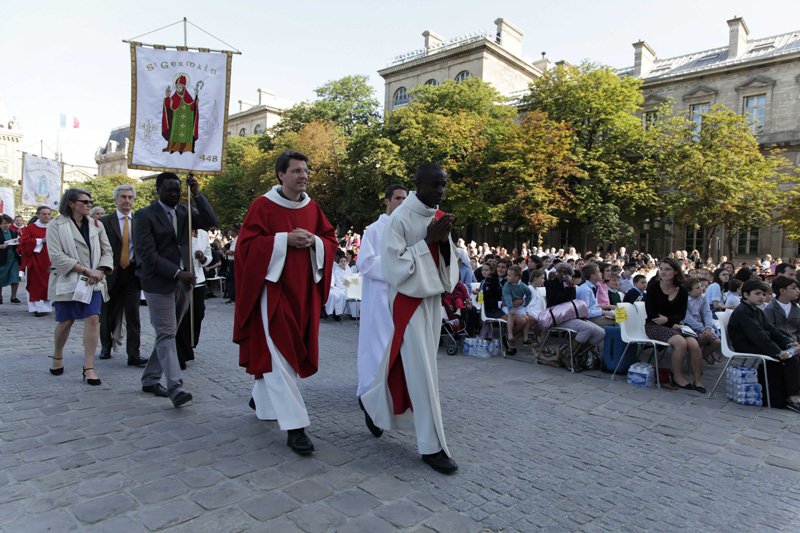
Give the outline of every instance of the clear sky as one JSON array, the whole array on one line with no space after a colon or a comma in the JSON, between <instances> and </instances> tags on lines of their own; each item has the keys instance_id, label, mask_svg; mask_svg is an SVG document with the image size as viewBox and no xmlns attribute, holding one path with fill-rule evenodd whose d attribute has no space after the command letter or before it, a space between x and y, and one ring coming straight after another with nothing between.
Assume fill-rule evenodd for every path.
<instances>
[{"instance_id":1,"label":"clear sky","mask_svg":"<svg viewBox=\"0 0 800 533\"><path fill-rule=\"evenodd\" d=\"M277 97L295 102L313 98L313 89L332 79L351 74L368 74L381 102L384 88L376 71L397 55L422 47L422 31L431 30L448 39L479 30L495 31L493 21L501 16L525 32L523 48L526 59L538 59L544 50L550 59L577 62L586 59L616 67L633 65L633 42L644 38L662 58L727 45L728 39L727 19L737 16L745 17L753 39L800 29L800 1L686 0L656 1L632 0L578 0L568 1L514 0L409 0L390 2L374 0L293 0L193 0L186 2L64 0L0 0L0 95L7 117L16 116L25 134L23 149L38 153L40 140L55 150L59 113L80 118L79 130L62 130L61 139L65 162L94 166L94 151L105 142L111 129L130 122L130 52L122 41L186 18L243 52L232 61L231 112L239 111L238 100L256 101L258 88L273 92ZM140 39L168 45L183 44L182 26L175 26ZM190 26L187 40L190 46L225 47Z\"/></svg>"}]
</instances>

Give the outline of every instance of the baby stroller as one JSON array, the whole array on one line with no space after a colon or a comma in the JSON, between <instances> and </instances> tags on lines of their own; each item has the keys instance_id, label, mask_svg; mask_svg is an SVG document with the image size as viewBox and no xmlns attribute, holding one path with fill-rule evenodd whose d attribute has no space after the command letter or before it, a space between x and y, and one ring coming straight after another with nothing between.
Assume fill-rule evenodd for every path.
<instances>
[{"instance_id":1,"label":"baby stroller","mask_svg":"<svg viewBox=\"0 0 800 533\"><path fill-rule=\"evenodd\" d=\"M446 315L443 311L442 325L440 335L440 345L444 344L448 355L455 355L459 350L463 348L463 343L467 336L466 325L461 319L457 318L448 320Z\"/></svg>"}]
</instances>

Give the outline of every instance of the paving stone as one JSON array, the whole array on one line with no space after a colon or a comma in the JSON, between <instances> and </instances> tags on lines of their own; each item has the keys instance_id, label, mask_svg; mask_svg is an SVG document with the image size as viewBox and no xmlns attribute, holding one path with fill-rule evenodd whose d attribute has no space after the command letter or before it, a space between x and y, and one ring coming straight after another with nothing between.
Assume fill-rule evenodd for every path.
<instances>
[{"instance_id":1,"label":"paving stone","mask_svg":"<svg viewBox=\"0 0 800 533\"><path fill-rule=\"evenodd\" d=\"M230 507L204 513L194 518L169 529L170 533L196 533L200 531L235 533L251 531L274 531L279 532L290 531L289 527L294 527L286 518L282 519L287 527L281 528L269 522L257 522L251 517L238 509Z\"/></svg>"},{"instance_id":2,"label":"paving stone","mask_svg":"<svg viewBox=\"0 0 800 533\"><path fill-rule=\"evenodd\" d=\"M332 508L324 503L316 502L288 514L287 517L302 530L311 533L330 531L345 523L346 518L343 514Z\"/></svg>"},{"instance_id":3,"label":"paving stone","mask_svg":"<svg viewBox=\"0 0 800 533\"><path fill-rule=\"evenodd\" d=\"M51 462L29 463L15 467L8 470L9 474L17 481L26 481L46 475L55 471L59 468L57 463L50 461Z\"/></svg>"},{"instance_id":4,"label":"paving stone","mask_svg":"<svg viewBox=\"0 0 800 533\"><path fill-rule=\"evenodd\" d=\"M408 496L408 485L391 476L383 475L368 478L357 486L368 492L377 498L386 501L396 500Z\"/></svg>"},{"instance_id":5,"label":"paving stone","mask_svg":"<svg viewBox=\"0 0 800 533\"><path fill-rule=\"evenodd\" d=\"M228 477L233 478L255 471L255 467L249 463L237 458L227 458L213 462L212 467L219 471Z\"/></svg>"},{"instance_id":6,"label":"paving stone","mask_svg":"<svg viewBox=\"0 0 800 533\"><path fill-rule=\"evenodd\" d=\"M193 500L207 510L211 510L239 503L251 494L241 483L230 481L217 484L207 489L203 489L195 493L191 496Z\"/></svg>"},{"instance_id":7,"label":"paving stone","mask_svg":"<svg viewBox=\"0 0 800 533\"><path fill-rule=\"evenodd\" d=\"M389 523L375 516L367 515L355 518L350 520L345 524L336 528L335 531L338 533L360 533L366 531L373 533L391 533L398 530Z\"/></svg>"},{"instance_id":8,"label":"paving stone","mask_svg":"<svg viewBox=\"0 0 800 533\"><path fill-rule=\"evenodd\" d=\"M455 533L478 532L482 530L481 524L460 514L449 512L444 512L435 514L424 522L425 526L429 527L438 533Z\"/></svg>"},{"instance_id":9,"label":"paving stone","mask_svg":"<svg viewBox=\"0 0 800 533\"><path fill-rule=\"evenodd\" d=\"M93 498L105 494L120 492L125 487L132 485L132 481L128 478L121 474L114 474L110 476L84 480L79 483L75 489L77 493L86 498Z\"/></svg>"},{"instance_id":10,"label":"paving stone","mask_svg":"<svg viewBox=\"0 0 800 533\"><path fill-rule=\"evenodd\" d=\"M284 488L282 492L303 503L313 502L322 500L334 493L330 488L310 480L304 480Z\"/></svg>"},{"instance_id":11,"label":"paving stone","mask_svg":"<svg viewBox=\"0 0 800 533\"><path fill-rule=\"evenodd\" d=\"M194 488L202 488L211 486L217 483L223 479L223 475L217 471L208 466L205 466L182 472L177 476L188 486Z\"/></svg>"},{"instance_id":12,"label":"paving stone","mask_svg":"<svg viewBox=\"0 0 800 533\"><path fill-rule=\"evenodd\" d=\"M136 520L144 524L147 529L151 531L156 531L185 522L199 516L203 513L203 508L193 502L179 499L153 506L143 509L136 513Z\"/></svg>"},{"instance_id":13,"label":"paving stone","mask_svg":"<svg viewBox=\"0 0 800 533\"><path fill-rule=\"evenodd\" d=\"M241 504L241 509L257 520L262 521L269 520L280 516L290 512L299 507L299 503L281 493L275 492L262 495L249 499Z\"/></svg>"},{"instance_id":14,"label":"paving stone","mask_svg":"<svg viewBox=\"0 0 800 533\"><path fill-rule=\"evenodd\" d=\"M93 524L138 508L136 502L131 498L124 494L111 494L100 498L83 502L72 507L71 509L74 515L81 521L89 524Z\"/></svg>"},{"instance_id":15,"label":"paving stone","mask_svg":"<svg viewBox=\"0 0 800 533\"><path fill-rule=\"evenodd\" d=\"M132 518L127 516L117 516L101 522L92 526L91 531L103 533L140 533L147 532L148 529Z\"/></svg>"},{"instance_id":16,"label":"paving stone","mask_svg":"<svg viewBox=\"0 0 800 533\"><path fill-rule=\"evenodd\" d=\"M179 480L174 478L166 478L166 479L153 482L146 485L134 488L129 491L140 503L147 505L165 502L188 492L189 488L186 484Z\"/></svg>"},{"instance_id":17,"label":"paving stone","mask_svg":"<svg viewBox=\"0 0 800 533\"><path fill-rule=\"evenodd\" d=\"M71 531L79 531L81 528L72 516L64 509L59 509L48 512L37 514L24 519L24 529L25 533L32 532Z\"/></svg>"},{"instance_id":18,"label":"paving stone","mask_svg":"<svg viewBox=\"0 0 800 533\"><path fill-rule=\"evenodd\" d=\"M353 517L358 516L372 509L380 504L380 501L373 496L362 490L358 489L352 489L337 494L326 501L332 507L348 516Z\"/></svg>"},{"instance_id":19,"label":"paving stone","mask_svg":"<svg viewBox=\"0 0 800 533\"><path fill-rule=\"evenodd\" d=\"M407 528L417 524L431 515L430 511L412 502L404 501L403 502L391 503L383 505L374 510L375 514L398 528Z\"/></svg>"}]
</instances>

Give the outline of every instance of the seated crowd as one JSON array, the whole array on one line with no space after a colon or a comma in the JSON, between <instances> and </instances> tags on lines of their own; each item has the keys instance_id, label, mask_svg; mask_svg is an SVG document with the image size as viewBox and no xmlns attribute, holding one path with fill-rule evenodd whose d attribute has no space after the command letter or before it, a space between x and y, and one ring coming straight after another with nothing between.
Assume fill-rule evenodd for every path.
<instances>
[{"instance_id":1,"label":"seated crowd","mask_svg":"<svg viewBox=\"0 0 800 533\"><path fill-rule=\"evenodd\" d=\"M777 360L766 364L772 405L800 411L800 361L792 349L800 346L800 289L795 278L797 265L767 256L750 264L743 262L737 265L723 256L718 265L710 259L704 261L699 251L677 251L659 261L648 253L621 248L616 252L579 254L575 248L530 247L524 242L519 251L458 240L456 246L460 280L453 292L442 295L443 320L460 325L469 336L491 337L493 328L481 323L481 317L505 320L504 350L510 355L518 354L518 346L536 346L539 361L555 361L558 366L571 366L575 371L602 366L605 336L619 335L614 313L619 302L643 302L646 314L645 331L648 337L671 346L671 385L705 394L706 388L702 380L704 364L713 365L721 361L721 339L716 313L731 311L729 331L732 350L773 356ZM341 241L334 269L331 295L322 313L338 320L346 302L345 279L358 275L356 265L361 236L350 231ZM557 326L574 331L570 345L553 350L544 344L547 328L539 326L542 313L567 302L574 302L579 310L585 308L586 317L567 317Z\"/></svg>"},{"instance_id":2,"label":"seated crowd","mask_svg":"<svg viewBox=\"0 0 800 533\"><path fill-rule=\"evenodd\" d=\"M538 345L539 355L553 351L541 344L547 328L539 327L540 313L561 303L581 301L586 309L586 318L570 318L557 325L575 331L571 349L575 361L584 361L587 354L595 369L600 365L605 337L616 327L615 310L619 302L644 302L646 334L652 339L667 343L671 348L671 382L674 387L705 393L707 388L702 379L704 364L713 365L721 361L721 337L715 317L720 312L732 310L731 348L738 351L771 355L780 361L766 365L775 406L800 410L800 359L790 350L800 339L800 290L795 279L796 265L766 258L752 264L742 263L737 265L723 257L718 267L711 261L703 261L699 253L680 251L658 260L648 254L635 251L628 255L623 247L616 253L580 255L572 248L564 250L523 246L520 252L459 241L460 294L471 287L474 300L487 318L500 318L506 321L505 350L510 355L516 354L519 346ZM481 337L489 338L492 328L483 327ZM559 363L568 366L564 354L558 353ZM740 325L746 318L747 326Z\"/></svg>"}]
</instances>

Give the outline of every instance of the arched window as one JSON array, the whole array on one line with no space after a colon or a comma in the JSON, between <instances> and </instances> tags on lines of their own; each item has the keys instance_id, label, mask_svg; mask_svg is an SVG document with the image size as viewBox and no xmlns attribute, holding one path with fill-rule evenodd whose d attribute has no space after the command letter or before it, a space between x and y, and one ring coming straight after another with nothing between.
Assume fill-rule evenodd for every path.
<instances>
[{"instance_id":1,"label":"arched window","mask_svg":"<svg viewBox=\"0 0 800 533\"><path fill-rule=\"evenodd\" d=\"M432 78L432 79L427 80L424 85L433 86L438 86L439 84L439 82L435 79Z\"/></svg>"},{"instance_id":2,"label":"arched window","mask_svg":"<svg viewBox=\"0 0 800 533\"><path fill-rule=\"evenodd\" d=\"M259 135L263 133L264 129L262 125L259 123L258 125L257 123L254 129L254 133L255 135Z\"/></svg>"},{"instance_id":3,"label":"arched window","mask_svg":"<svg viewBox=\"0 0 800 533\"><path fill-rule=\"evenodd\" d=\"M455 80L456 82L460 82L465 80L470 77L471 77L471 73L467 70L463 70L456 75Z\"/></svg>"},{"instance_id":4,"label":"arched window","mask_svg":"<svg viewBox=\"0 0 800 533\"><path fill-rule=\"evenodd\" d=\"M239 132L239 136L246 136L246 128L241 128Z\"/></svg>"},{"instance_id":5,"label":"arched window","mask_svg":"<svg viewBox=\"0 0 800 533\"><path fill-rule=\"evenodd\" d=\"M408 98L407 91L405 87L400 87L395 91L394 96L394 106L404 105L408 103Z\"/></svg>"}]
</instances>

